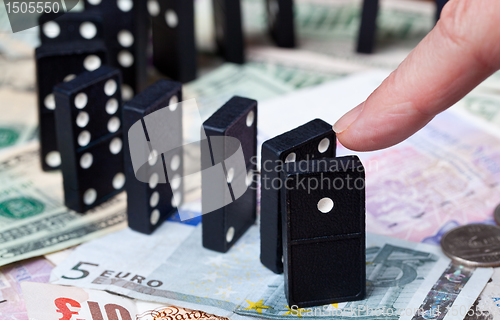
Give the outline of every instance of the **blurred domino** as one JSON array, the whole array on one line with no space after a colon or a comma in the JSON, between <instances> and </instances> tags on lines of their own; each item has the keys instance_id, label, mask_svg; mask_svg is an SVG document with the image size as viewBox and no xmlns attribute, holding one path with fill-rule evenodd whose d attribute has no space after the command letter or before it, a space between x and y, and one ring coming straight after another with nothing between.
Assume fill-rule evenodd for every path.
<instances>
[{"instance_id":1,"label":"blurred domino","mask_svg":"<svg viewBox=\"0 0 500 320\"><path fill-rule=\"evenodd\" d=\"M147 1L143 0L84 0L86 11L100 14L104 22L104 35L109 54L109 64L114 67L120 69L122 73L123 83L123 97L124 101L128 101L136 94L144 90L147 85L147 61L148 31L150 23L147 12Z\"/></svg>"},{"instance_id":2,"label":"blurred domino","mask_svg":"<svg viewBox=\"0 0 500 320\"><path fill-rule=\"evenodd\" d=\"M267 9L268 25L270 34L277 46L287 48L292 48L296 47L295 40L294 5L294 0L266 0Z\"/></svg>"},{"instance_id":3,"label":"blurred domino","mask_svg":"<svg viewBox=\"0 0 500 320\"><path fill-rule=\"evenodd\" d=\"M242 26L241 9L240 1L228 0L213 0L216 40L219 52L227 62L242 64L245 62L244 38Z\"/></svg>"},{"instance_id":4,"label":"blurred domino","mask_svg":"<svg viewBox=\"0 0 500 320\"><path fill-rule=\"evenodd\" d=\"M61 161L57 146L54 110L56 106L53 89L56 84L74 79L76 76L85 71L92 71L97 69L102 65L106 63L106 58L107 52L104 43L100 40L87 40L85 41L79 41L44 44L36 49L36 68L38 104L40 132L41 156L42 170L47 171L54 170L59 168Z\"/></svg>"},{"instance_id":5,"label":"blurred domino","mask_svg":"<svg viewBox=\"0 0 500 320\"><path fill-rule=\"evenodd\" d=\"M153 47L153 62L156 68L165 75L174 80L185 83L195 79L197 70L197 61L195 43L194 16L194 1L178 0L152 0L148 2L148 8L152 21Z\"/></svg>"}]
</instances>

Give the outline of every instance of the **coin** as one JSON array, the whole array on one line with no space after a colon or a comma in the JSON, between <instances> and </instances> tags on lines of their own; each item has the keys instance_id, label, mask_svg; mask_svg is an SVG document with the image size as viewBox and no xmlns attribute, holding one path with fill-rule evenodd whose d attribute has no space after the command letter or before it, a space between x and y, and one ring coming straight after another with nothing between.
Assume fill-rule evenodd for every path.
<instances>
[{"instance_id":1,"label":"coin","mask_svg":"<svg viewBox=\"0 0 500 320\"><path fill-rule=\"evenodd\" d=\"M496 267L500 266L500 228L492 225L470 224L453 229L444 235L441 240L441 247L444 253L453 260L464 265L474 267Z\"/></svg>"},{"instance_id":2,"label":"coin","mask_svg":"<svg viewBox=\"0 0 500 320\"><path fill-rule=\"evenodd\" d=\"M495 208L494 213L494 217L495 221L499 226L500 224L500 204Z\"/></svg>"}]
</instances>

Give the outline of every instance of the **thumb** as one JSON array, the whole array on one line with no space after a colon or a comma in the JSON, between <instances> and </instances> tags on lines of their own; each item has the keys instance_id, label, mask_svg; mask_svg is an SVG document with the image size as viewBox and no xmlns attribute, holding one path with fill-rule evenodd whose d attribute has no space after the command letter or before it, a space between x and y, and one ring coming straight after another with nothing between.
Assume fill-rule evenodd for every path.
<instances>
[{"instance_id":1,"label":"thumb","mask_svg":"<svg viewBox=\"0 0 500 320\"><path fill-rule=\"evenodd\" d=\"M500 68L500 29L495 25L500 17L500 0L451 0L445 5L440 19L435 27L384 82L371 94L367 100L346 114L333 126L340 142L349 149L360 151L369 151L385 148L401 142L423 127L436 115L454 104L493 73Z\"/></svg>"}]
</instances>

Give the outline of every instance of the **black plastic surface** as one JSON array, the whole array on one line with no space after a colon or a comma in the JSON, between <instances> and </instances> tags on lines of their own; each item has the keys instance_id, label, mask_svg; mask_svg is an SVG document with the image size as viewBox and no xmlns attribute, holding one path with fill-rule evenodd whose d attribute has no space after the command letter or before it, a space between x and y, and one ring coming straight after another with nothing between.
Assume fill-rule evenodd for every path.
<instances>
[{"instance_id":1,"label":"black plastic surface","mask_svg":"<svg viewBox=\"0 0 500 320\"><path fill-rule=\"evenodd\" d=\"M285 292L289 306L309 307L364 299L366 289L365 224L365 177L363 165L355 155L341 158L297 162L286 164L282 173L283 182L288 187L281 189L282 218L283 236ZM320 204L325 198L334 201L330 212L322 212Z\"/></svg>"}]
</instances>

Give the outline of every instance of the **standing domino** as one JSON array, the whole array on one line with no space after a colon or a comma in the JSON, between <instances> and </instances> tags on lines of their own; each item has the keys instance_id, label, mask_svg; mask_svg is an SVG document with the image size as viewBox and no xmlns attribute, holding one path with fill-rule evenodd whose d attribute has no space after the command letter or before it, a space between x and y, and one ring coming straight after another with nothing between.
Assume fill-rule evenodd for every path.
<instances>
[{"instance_id":1,"label":"standing domino","mask_svg":"<svg viewBox=\"0 0 500 320\"><path fill-rule=\"evenodd\" d=\"M203 124L207 140L202 140L202 212L202 229L203 247L220 252L227 252L256 220L256 184L253 178L253 174L256 169L254 160L256 155L257 141L257 101L240 97L233 97L207 120Z\"/></svg>"},{"instance_id":2,"label":"standing domino","mask_svg":"<svg viewBox=\"0 0 500 320\"><path fill-rule=\"evenodd\" d=\"M295 48L295 34L294 11L294 0L266 0L269 32L277 46L287 48Z\"/></svg>"},{"instance_id":3,"label":"standing domino","mask_svg":"<svg viewBox=\"0 0 500 320\"><path fill-rule=\"evenodd\" d=\"M126 101L130 100L134 95L144 90L147 85L147 53L149 20L147 13L147 1L143 0L85 0L85 9L90 12L102 15L104 22L104 35L109 53L109 65L121 69L123 81L123 99Z\"/></svg>"},{"instance_id":4,"label":"standing domino","mask_svg":"<svg viewBox=\"0 0 500 320\"><path fill-rule=\"evenodd\" d=\"M363 165L356 156L298 162L286 164L282 173L283 185L288 186L281 189L281 194L284 258L285 293L290 307L295 305L301 308L364 299L366 289L365 224L365 178Z\"/></svg>"},{"instance_id":5,"label":"standing domino","mask_svg":"<svg viewBox=\"0 0 500 320\"><path fill-rule=\"evenodd\" d=\"M119 70L108 67L102 67L95 71L83 73L70 82L62 83L54 88L56 103L56 118L58 145L61 154L65 204L69 208L78 212L82 213L107 200L122 191L125 183L123 160L121 120L121 97L120 93L121 79Z\"/></svg>"},{"instance_id":6,"label":"standing domino","mask_svg":"<svg viewBox=\"0 0 500 320\"><path fill-rule=\"evenodd\" d=\"M153 47L153 62L156 68L161 72L174 80L185 83L195 79L197 70L197 61L195 43L194 14L194 1L178 0L152 0L148 2L148 9L152 19Z\"/></svg>"},{"instance_id":7,"label":"standing domino","mask_svg":"<svg viewBox=\"0 0 500 320\"><path fill-rule=\"evenodd\" d=\"M106 63L106 57L107 53L106 48L103 42L99 40L88 40L84 41L79 41L44 44L36 49L36 66L37 86L41 152L41 164L44 171L59 169L61 161L57 146L54 109L55 111L56 105L53 90L55 85L64 81L69 81L82 72L95 70Z\"/></svg>"},{"instance_id":8,"label":"standing domino","mask_svg":"<svg viewBox=\"0 0 500 320\"><path fill-rule=\"evenodd\" d=\"M213 0L215 26L216 40L219 52L225 59L228 62L243 64L245 61L244 38L242 26L241 9L240 1L228 0Z\"/></svg>"},{"instance_id":9,"label":"standing domino","mask_svg":"<svg viewBox=\"0 0 500 320\"><path fill-rule=\"evenodd\" d=\"M278 136L265 142L262 147L261 171L261 262L268 268L276 273L283 273L282 255L283 251L282 244L280 198L279 183L279 173L284 163L296 161L336 157L336 136L331 125L319 119L316 119L291 131Z\"/></svg>"},{"instance_id":10,"label":"standing domino","mask_svg":"<svg viewBox=\"0 0 500 320\"><path fill-rule=\"evenodd\" d=\"M161 80L147 88L133 99L125 104L123 114L125 134L125 161L126 185L128 205L128 223L130 228L139 232L150 234L159 227L164 220L175 211L181 200L183 186L182 182L183 158L182 148L175 148L170 152L163 154L154 148L154 145L158 146L158 141L163 131L169 134L167 139L174 139L176 145L182 145L182 109L176 105L182 98L182 83L165 80ZM134 172L129 142L133 143L137 136L142 136L143 142L148 144L150 155L148 162L141 167L140 174L148 183L139 181ZM161 120L162 116L158 112L170 119L160 124L160 128L155 128L157 123L151 123L150 118L157 118ZM174 178L168 184L166 176Z\"/></svg>"}]
</instances>

